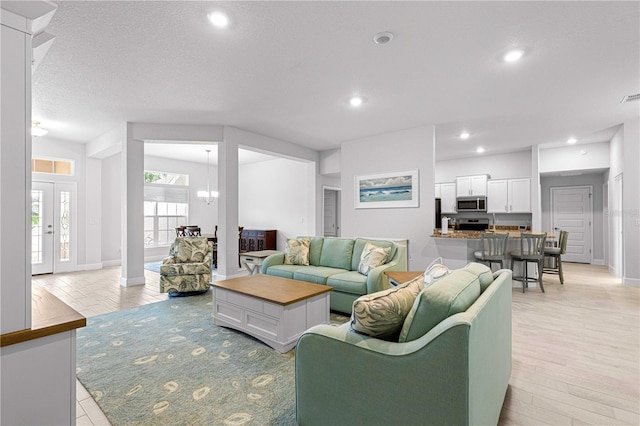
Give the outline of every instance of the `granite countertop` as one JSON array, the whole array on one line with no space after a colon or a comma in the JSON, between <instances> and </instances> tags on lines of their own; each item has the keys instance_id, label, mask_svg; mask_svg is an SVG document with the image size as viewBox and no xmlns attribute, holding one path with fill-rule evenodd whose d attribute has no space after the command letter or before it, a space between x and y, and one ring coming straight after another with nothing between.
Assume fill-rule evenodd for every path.
<instances>
[{"instance_id":1,"label":"granite countertop","mask_svg":"<svg viewBox=\"0 0 640 426\"><path fill-rule=\"evenodd\" d=\"M481 231L454 230L454 229L450 227L447 234L442 234L440 228L435 228L431 236L435 238L464 239L481 239ZM529 230L523 231L517 229L517 227L501 226L496 226L495 233L508 233L509 238L519 238L521 233L539 233L537 232L533 232ZM555 238L554 234L547 233L547 239Z\"/></svg>"}]
</instances>

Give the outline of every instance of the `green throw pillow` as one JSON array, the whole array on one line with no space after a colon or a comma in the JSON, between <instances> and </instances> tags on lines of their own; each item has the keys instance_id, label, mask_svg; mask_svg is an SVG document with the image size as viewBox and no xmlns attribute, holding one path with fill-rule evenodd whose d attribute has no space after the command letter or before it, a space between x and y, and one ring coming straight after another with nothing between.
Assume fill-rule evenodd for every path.
<instances>
[{"instance_id":1,"label":"green throw pillow","mask_svg":"<svg viewBox=\"0 0 640 426\"><path fill-rule=\"evenodd\" d=\"M412 308L415 298L422 290L424 286L424 276L420 275L408 282L397 287L362 296L354 301L351 319L351 328L360 333L373 337L390 340L396 340L407 315Z\"/></svg>"},{"instance_id":2,"label":"green throw pillow","mask_svg":"<svg viewBox=\"0 0 640 426\"><path fill-rule=\"evenodd\" d=\"M305 237L306 238L292 239L288 239L286 245L284 260L284 264L297 265L309 265L309 249L311 238Z\"/></svg>"},{"instance_id":3,"label":"green throw pillow","mask_svg":"<svg viewBox=\"0 0 640 426\"><path fill-rule=\"evenodd\" d=\"M374 268L379 266L385 264L388 258L391 248L389 247L385 248L377 246L371 243L367 242L363 250L361 255L361 259L358 268L358 272L364 275L368 275L369 271Z\"/></svg>"}]
</instances>

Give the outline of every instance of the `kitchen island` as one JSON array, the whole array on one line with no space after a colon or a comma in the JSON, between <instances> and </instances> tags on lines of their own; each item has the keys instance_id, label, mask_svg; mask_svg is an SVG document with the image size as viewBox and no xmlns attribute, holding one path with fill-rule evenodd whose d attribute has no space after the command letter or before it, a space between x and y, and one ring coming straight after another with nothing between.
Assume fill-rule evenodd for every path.
<instances>
[{"instance_id":1,"label":"kitchen island","mask_svg":"<svg viewBox=\"0 0 640 426\"><path fill-rule=\"evenodd\" d=\"M452 269L462 268L469 262L475 261L474 252L482 249L481 244L481 231L455 230L450 227L446 234L441 234L441 229L434 229L432 236L432 243L429 249L429 257L434 258L441 257L445 265ZM508 254L510 251L520 249L520 235L522 232L527 233L539 233L528 230L521 231L516 227L503 227L497 226L495 232L498 233L508 233L509 235L507 242L507 253L505 257L504 265L505 269L510 267L510 259ZM555 236L547 232L547 242L551 242L555 241ZM520 274L520 265L516 263L514 272L515 276ZM521 286L521 283L514 281L515 286ZM533 285L529 283L530 288Z\"/></svg>"}]
</instances>

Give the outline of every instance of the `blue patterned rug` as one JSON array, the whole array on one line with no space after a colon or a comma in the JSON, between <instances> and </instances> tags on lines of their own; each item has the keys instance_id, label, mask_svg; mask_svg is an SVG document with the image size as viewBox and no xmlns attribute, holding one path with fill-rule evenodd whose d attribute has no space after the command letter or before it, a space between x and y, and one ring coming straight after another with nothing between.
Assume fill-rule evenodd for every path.
<instances>
[{"instance_id":1,"label":"blue patterned rug","mask_svg":"<svg viewBox=\"0 0 640 426\"><path fill-rule=\"evenodd\" d=\"M113 425L215 425L232 424L295 425L295 395L294 372L295 349L283 355L245 334L213 325L212 320L212 296L210 292L203 295L171 299L122 311L89 318L86 327L77 331L77 376L99 405ZM332 323L344 322L349 318L332 315Z\"/></svg>"},{"instance_id":2,"label":"blue patterned rug","mask_svg":"<svg viewBox=\"0 0 640 426\"><path fill-rule=\"evenodd\" d=\"M156 261L154 262L148 262L144 264L144 269L158 273L160 273L160 266L162 265L162 261Z\"/></svg>"}]
</instances>

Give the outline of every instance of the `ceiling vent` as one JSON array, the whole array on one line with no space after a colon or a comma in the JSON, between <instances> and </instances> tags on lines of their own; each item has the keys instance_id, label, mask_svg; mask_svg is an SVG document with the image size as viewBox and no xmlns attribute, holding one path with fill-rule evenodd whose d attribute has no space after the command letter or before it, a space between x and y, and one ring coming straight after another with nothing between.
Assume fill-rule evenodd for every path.
<instances>
[{"instance_id":1,"label":"ceiling vent","mask_svg":"<svg viewBox=\"0 0 640 426\"><path fill-rule=\"evenodd\" d=\"M635 95L630 95L624 96L620 103L622 104L625 103L629 102L636 101L640 100L640 94L633 94Z\"/></svg>"}]
</instances>

